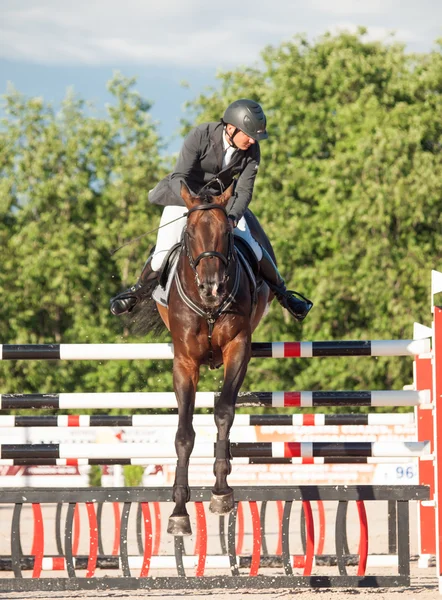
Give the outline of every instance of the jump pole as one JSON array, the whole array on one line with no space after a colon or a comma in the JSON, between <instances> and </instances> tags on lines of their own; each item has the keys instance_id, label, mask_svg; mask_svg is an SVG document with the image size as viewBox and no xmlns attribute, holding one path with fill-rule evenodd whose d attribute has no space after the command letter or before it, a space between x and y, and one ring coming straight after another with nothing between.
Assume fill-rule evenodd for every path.
<instances>
[{"instance_id":1,"label":"jump pole","mask_svg":"<svg viewBox=\"0 0 442 600\"><path fill-rule=\"evenodd\" d=\"M340 341L286 342L252 342L252 357L259 358L293 358L367 356L413 356L430 351L430 339L425 340L388 340ZM51 360L135 360L139 359L162 360L173 360L173 344L169 343L147 344L0 344L0 360L36 359Z\"/></svg>"},{"instance_id":2,"label":"jump pole","mask_svg":"<svg viewBox=\"0 0 442 600\"><path fill-rule=\"evenodd\" d=\"M65 458L32 458L0 459L0 466L73 466L108 465L135 465L147 467L153 465L157 466L176 465L177 459L171 456L167 457L141 458ZM363 457L355 456L335 457L258 457L253 458L245 457L235 457L232 469L240 465L282 464L293 465L314 465L337 464L382 464L401 463L408 464L419 459L419 456L395 457ZM192 457L188 461L193 465L213 465L213 457L198 458Z\"/></svg>"},{"instance_id":3,"label":"jump pole","mask_svg":"<svg viewBox=\"0 0 442 600\"><path fill-rule=\"evenodd\" d=\"M239 392L236 406L247 407L302 408L339 406L393 407L426 404L430 403L430 390L416 390L342 391L285 391L263 392ZM108 409L119 408L132 409L177 408L175 392L108 392L104 393L90 392L67 393L0 394L0 410L41 409ZM220 396L220 392L196 392L195 408L212 408Z\"/></svg>"},{"instance_id":4,"label":"jump pole","mask_svg":"<svg viewBox=\"0 0 442 600\"><path fill-rule=\"evenodd\" d=\"M280 426L304 427L356 425L366 426L397 425L415 425L415 418L413 413L382 413L336 414L305 413L282 415L268 414L237 414L231 432L239 428L245 428L257 426ZM40 416L28 415L0 415L0 428L43 427L73 428L78 427L115 427L130 428L135 427L158 428L172 428L176 430L178 423L178 415L157 414L153 415L72 415L44 415ZM193 417L193 427L213 428L216 433L216 428L213 414L198 414ZM419 438L423 441L430 438Z\"/></svg>"},{"instance_id":5,"label":"jump pole","mask_svg":"<svg viewBox=\"0 0 442 600\"><path fill-rule=\"evenodd\" d=\"M426 456L430 455L430 442L423 442L237 442L231 442L230 447L233 458L238 457L267 458L362 457L396 457L409 458ZM28 458L55 459L62 458L75 460L79 458L107 460L125 458L129 459L138 458L176 458L175 448L168 443L159 444L143 443L114 444L110 443L97 444L85 443L78 444L72 443L53 444L0 444L0 459L24 459ZM196 458L215 458L215 443L201 443L195 445L192 454Z\"/></svg>"}]
</instances>

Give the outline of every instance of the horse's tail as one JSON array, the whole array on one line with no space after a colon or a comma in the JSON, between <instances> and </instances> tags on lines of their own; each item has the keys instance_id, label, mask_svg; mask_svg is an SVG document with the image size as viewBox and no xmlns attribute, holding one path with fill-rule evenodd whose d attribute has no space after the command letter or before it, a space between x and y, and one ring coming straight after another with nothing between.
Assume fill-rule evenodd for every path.
<instances>
[{"instance_id":1,"label":"horse's tail","mask_svg":"<svg viewBox=\"0 0 442 600\"><path fill-rule=\"evenodd\" d=\"M137 303L132 312L126 317L127 325L131 332L136 335L146 335L150 333L154 335L160 335L166 328L162 320L155 301L152 297L152 293L158 284L158 280L149 281L143 288L141 298Z\"/></svg>"}]
</instances>

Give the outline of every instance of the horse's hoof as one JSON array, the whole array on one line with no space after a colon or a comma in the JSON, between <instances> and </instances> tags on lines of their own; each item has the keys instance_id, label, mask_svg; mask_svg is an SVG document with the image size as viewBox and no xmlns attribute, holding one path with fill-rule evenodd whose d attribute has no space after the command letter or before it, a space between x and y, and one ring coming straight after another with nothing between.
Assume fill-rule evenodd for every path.
<instances>
[{"instance_id":1,"label":"horse's hoof","mask_svg":"<svg viewBox=\"0 0 442 600\"><path fill-rule=\"evenodd\" d=\"M188 536L192 535L190 520L189 515L181 516L175 516L173 515L169 517L167 533L176 536Z\"/></svg>"},{"instance_id":2,"label":"horse's hoof","mask_svg":"<svg viewBox=\"0 0 442 600\"><path fill-rule=\"evenodd\" d=\"M233 492L223 495L219 495L212 493L211 499L209 507L210 512L221 515L230 513L234 508L234 497Z\"/></svg>"}]
</instances>

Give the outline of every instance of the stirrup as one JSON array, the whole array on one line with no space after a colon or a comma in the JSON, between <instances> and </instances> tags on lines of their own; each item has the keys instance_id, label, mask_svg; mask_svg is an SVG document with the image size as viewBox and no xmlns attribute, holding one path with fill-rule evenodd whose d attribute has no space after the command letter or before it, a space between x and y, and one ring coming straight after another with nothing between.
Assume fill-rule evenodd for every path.
<instances>
[{"instance_id":1,"label":"stirrup","mask_svg":"<svg viewBox=\"0 0 442 600\"><path fill-rule=\"evenodd\" d=\"M126 296L123 298L121 298L117 297L111 299L110 304L110 311L115 317L128 312L131 312L138 302L137 296Z\"/></svg>"},{"instance_id":2,"label":"stirrup","mask_svg":"<svg viewBox=\"0 0 442 600\"><path fill-rule=\"evenodd\" d=\"M121 292L114 297L110 301L110 310L113 315L118 316L127 312L131 312L138 302L139 298L139 290L143 287L141 283L139 281L128 289Z\"/></svg>"},{"instance_id":3,"label":"stirrup","mask_svg":"<svg viewBox=\"0 0 442 600\"><path fill-rule=\"evenodd\" d=\"M313 306L313 302L298 292L290 290L285 290L284 293L277 294L277 298L281 305L289 311L291 315L295 317L300 322L302 322L308 314Z\"/></svg>"},{"instance_id":4,"label":"stirrup","mask_svg":"<svg viewBox=\"0 0 442 600\"><path fill-rule=\"evenodd\" d=\"M313 302L307 298L307 297L300 293L296 291L292 290L287 290L287 293L295 297L299 297L302 300L308 305L310 306L310 310L313 306Z\"/></svg>"}]
</instances>

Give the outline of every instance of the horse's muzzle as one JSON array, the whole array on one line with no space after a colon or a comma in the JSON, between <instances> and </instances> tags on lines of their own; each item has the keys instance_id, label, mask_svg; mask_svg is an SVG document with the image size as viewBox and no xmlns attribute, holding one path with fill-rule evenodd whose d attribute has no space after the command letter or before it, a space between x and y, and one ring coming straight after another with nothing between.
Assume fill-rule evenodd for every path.
<instances>
[{"instance_id":1,"label":"horse's muzzle","mask_svg":"<svg viewBox=\"0 0 442 600\"><path fill-rule=\"evenodd\" d=\"M216 303L222 296L225 290L225 285L223 282L209 281L208 282L200 283L198 287L201 298L204 302L211 305Z\"/></svg>"}]
</instances>

